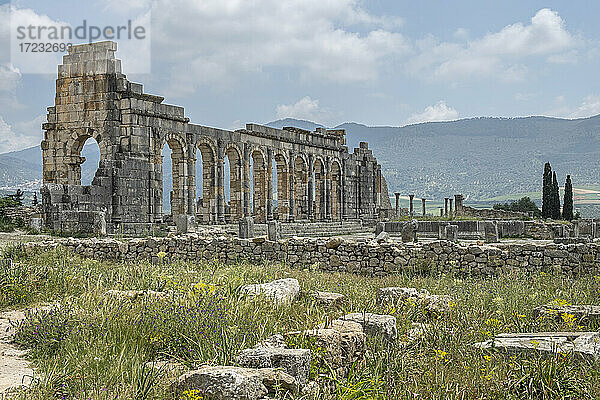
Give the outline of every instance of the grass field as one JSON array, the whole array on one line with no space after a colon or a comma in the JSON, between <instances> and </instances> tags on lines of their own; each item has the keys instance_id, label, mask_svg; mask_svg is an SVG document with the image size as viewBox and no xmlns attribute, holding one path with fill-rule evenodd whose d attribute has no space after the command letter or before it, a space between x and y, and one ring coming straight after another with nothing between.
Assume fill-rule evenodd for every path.
<instances>
[{"instance_id":1,"label":"grass field","mask_svg":"<svg viewBox=\"0 0 600 400\"><path fill-rule=\"evenodd\" d=\"M31 315L20 327L16 338L21 345L31 349L29 357L39 371L39 379L30 392L19 395L24 399L173 399L167 387L176 374L147 367L146 362L164 359L176 360L189 367L205 364L231 364L237 352L272 334L312 328L320 322L338 317L350 311L388 313L397 316L400 336L404 335L413 321L432 324L422 339L406 347L370 337L366 362L347 379L338 382L333 393L318 395L315 399L577 399L600 398L600 364L574 359L570 356L544 357L538 354L517 357L475 349L471 345L503 332L598 330L599 326L532 318L532 308L559 299L571 303L600 304L600 276L583 276L575 279L545 274L504 276L492 279L474 279L455 276L397 275L380 279L353 275L317 272L314 268L293 270L281 265L250 265L242 263L230 266L212 263L112 263L81 259L62 250L26 255L15 248L6 248L3 256L13 258L19 267L4 271L0 277L0 310L18 309L43 303L61 303L59 307L48 313ZM375 306L375 294L378 287L399 286L425 288L434 294L449 294L455 301L449 313L433 318L416 306L408 304L394 308ZM290 306L274 306L263 299L242 298L237 289L241 284L263 282L285 277L298 278L302 288L301 296ZM161 300L114 300L104 295L108 289L146 289L170 291L179 295ZM305 294L310 290L326 290L345 294L350 299L343 309L333 310L321 307Z\"/></svg>"}]
</instances>

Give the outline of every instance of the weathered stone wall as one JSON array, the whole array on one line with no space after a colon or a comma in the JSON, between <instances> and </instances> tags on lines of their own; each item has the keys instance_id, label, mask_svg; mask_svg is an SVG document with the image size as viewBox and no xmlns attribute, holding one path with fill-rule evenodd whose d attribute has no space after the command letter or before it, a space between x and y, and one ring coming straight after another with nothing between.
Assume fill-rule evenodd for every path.
<instances>
[{"instance_id":1,"label":"weathered stone wall","mask_svg":"<svg viewBox=\"0 0 600 400\"><path fill-rule=\"evenodd\" d=\"M499 237L503 238L520 237L525 237L540 240L551 240L557 238L570 238L574 237L587 236L591 238L600 238L600 229L597 229L598 224L592 220L583 220L572 223L568 223L548 222L540 220L523 221L519 220L493 220L493 223L498 226ZM462 239L485 239L485 228L486 224L492 221L466 220L452 220L450 221L418 221L418 228L417 233L426 237L438 237L443 230L440 230L440 226L449 225L449 224L458 226L458 236ZM377 234L383 231L393 234L400 234L404 225L407 222L379 222L376 232Z\"/></svg>"},{"instance_id":2,"label":"weathered stone wall","mask_svg":"<svg viewBox=\"0 0 600 400\"><path fill-rule=\"evenodd\" d=\"M246 260L254 262L271 261L285 261L293 267L300 267L316 264L321 270L347 272L375 276L382 276L401 271L442 271L468 275L494 275L514 270L535 271L551 271L566 274L596 272L600 265L600 242L581 244L498 244L493 246L465 245L446 241L400 244L388 242L379 244L375 242L353 242L340 239L295 238L277 241L267 241L263 238L251 239L230 238L225 236L213 237L201 237L197 233L168 238L152 238L123 241L112 239L58 239L48 242L27 243L27 248L47 248L62 245L80 255L93 258L132 261L147 259L158 263L158 252L165 252L168 260L180 259L184 260L233 262L239 260Z\"/></svg>"},{"instance_id":3,"label":"weathered stone wall","mask_svg":"<svg viewBox=\"0 0 600 400\"><path fill-rule=\"evenodd\" d=\"M55 105L49 108L42 142L44 187L42 191L45 227L55 231L100 232L95 228L104 225L109 233L141 234L151 232L154 226L163 222L163 168L162 149L166 142L171 150L173 185L171 208L174 221L180 215L192 216L205 223L234 223L243 217L254 216L258 223L277 218L281 221L315 220L334 221L353 219L373 220L389 217L391 212L387 188L380 166L365 142L351 154L345 144L345 131L321 129L312 132L296 128L276 129L249 123L244 129L231 131L190 124L182 107L162 103L165 98L144 93L142 85L128 81L122 72L120 60L115 58L116 42L102 42L71 47L58 68ZM100 164L91 186L81 186L81 149L88 138L94 138L100 147ZM201 177L195 175L197 149L201 153L203 172ZM196 195L196 180L202 178L202 198ZM226 201L225 185L228 178L230 183L230 202ZM313 195L316 184L320 193L317 206ZM224 175L226 158L230 165L229 178ZM277 172L277 186L273 187L274 178L272 172L275 165ZM252 164L255 185L250 188ZM275 209L274 188L277 192L277 213Z\"/></svg>"},{"instance_id":4,"label":"weathered stone wall","mask_svg":"<svg viewBox=\"0 0 600 400\"><path fill-rule=\"evenodd\" d=\"M499 220L512 219L523 219L528 218L528 214L519 212L491 209L479 209L463 205L462 207L456 209L455 216L460 217L465 217L487 219L495 219Z\"/></svg>"}]
</instances>

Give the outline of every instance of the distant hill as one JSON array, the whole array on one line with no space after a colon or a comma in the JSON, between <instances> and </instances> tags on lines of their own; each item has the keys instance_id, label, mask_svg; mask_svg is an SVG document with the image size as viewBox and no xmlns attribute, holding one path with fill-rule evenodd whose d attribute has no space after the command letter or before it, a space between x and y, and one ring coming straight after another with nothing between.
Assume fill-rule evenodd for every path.
<instances>
[{"instance_id":1,"label":"distant hill","mask_svg":"<svg viewBox=\"0 0 600 400\"><path fill-rule=\"evenodd\" d=\"M413 193L417 196L438 199L462 192L470 200L482 200L501 195L540 191L543 163L549 160L557 171L561 185L567 173L571 174L575 186L600 184L600 115L589 118L572 120L544 117L504 118L476 118L447 122L432 122L400 127L371 127L356 123L345 123L335 128L347 129L347 141L350 151L362 141L367 141L381 164L391 192ZM29 183L39 187L41 180L41 151L39 146L12 153L0 154L0 187L18 187ZM83 166L83 181L90 183L98 162L98 153L87 145L82 153L88 160ZM313 131L322 124L289 118L271 122L265 125L278 128L293 126ZM170 169L170 156L165 158L165 169Z\"/></svg>"},{"instance_id":2,"label":"distant hill","mask_svg":"<svg viewBox=\"0 0 600 400\"><path fill-rule=\"evenodd\" d=\"M294 127L310 131L314 131L318 128L323 128L326 126L313 122L304 120L300 120L291 118L286 118L264 124L273 128L281 129L284 127Z\"/></svg>"}]
</instances>

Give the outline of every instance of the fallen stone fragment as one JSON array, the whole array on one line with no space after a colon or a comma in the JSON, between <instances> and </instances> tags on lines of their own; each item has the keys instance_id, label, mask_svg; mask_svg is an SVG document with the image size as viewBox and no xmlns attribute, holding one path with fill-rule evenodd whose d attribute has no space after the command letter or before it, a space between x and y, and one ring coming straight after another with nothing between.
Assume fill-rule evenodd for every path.
<instances>
[{"instance_id":1,"label":"fallen stone fragment","mask_svg":"<svg viewBox=\"0 0 600 400\"><path fill-rule=\"evenodd\" d=\"M405 302L412 302L417 305L425 307L426 311L433 314L443 314L449 310L453 302L451 297L446 295L432 295L425 289L419 290L415 288L391 287L387 287L378 289L376 299L378 305L397 305L400 301Z\"/></svg>"},{"instance_id":2,"label":"fallen stone fragment","mask_svg":"<svg viewBox=\"0 0 600 400\"><path fill-rule=\"evenodd\" d=\"M270 392L274 392L277 387L297 394L298 388L294 378L282 371L271 368L254 369L229 366L204 366L197 370L188 372L180 376L172 386L172 390L179 395L186 390L198 390L204 398L215 400L258 400L263 398Z\"/></svg>"},{"instance_id":3,"label":"fallen stone fragment","mask_svg":"<svg viewBox=\"0 0 600 400\"><path fill-rule=\"evenodd\" d=\"M535 318L540 317L546 317L555 318L560 320L564 318L565 315L572 315L576 320L591 321L600 319L600 306L588 305L555 305L551 303L536 308L532 311Z\"/></svg>"},{"instance_id":4,"label":"fallen stone fragment","mask_svg":"<svg viewBox=\"0 0 600 400\"><path fill-rule=\"evenodd\" d=\"M133 300L137 300L138 298L147 297L155 299L163 299L168 296L168 292L161 292L150 290L109 290L104 293L106 296L115 298L123 300L126 299Z\"/></svg>"},{"instance_id":5,"label":"fallen stone fragment","mask_svg":"<svg viewBox=\"0 0 600 400\"><path fill-rule=\"evenodd\" d=\"M258 347L260 348L246 349L240 352L236 358L236 361L240 366L250 368L277 368L282 370L289 375L295 378L300 387L304 386L308 380L308 376L310 371L311 353L309 349L293 349L266 347Z\"/></svg>"},{"instance_id":6,"label":"fallen stone fragment","mask_svg":"<svg viewBox=\"0 0 600 400\"><path fill-rule=\"evenodd\" d=\"M509 352L540 353L556 354L561 353L567 354L571 353L582 358L594 360L600 356L600 332L542 332L538 333L524 333L502 334L498 335L494 338L484 342L477 343L473 346L483 349L497 349Z\"/></svg>"},{"instance_id":7,"label":"fallen stone fragment","mask_svg":"<svg viewBox=\"0 0 600 400\"><path fill-rule=\"evenodd\" d=\"M338 293L330 292L312 291L310 294L312 298L316 300L320 304L330 307L334 307L342 305L346 299L344 295Z\"/></svg>"},{"instance_id":8,"label":"fallen stone fragment","mask_svg":"<svg viewBox=\"0 0 600 400\"><path fill-rule=\"evenodd\" d=\"M332 321L327 327L340 333L340 342L342 354L342 360L346 366L350 366L354 363L363 360L366 350L366 335L361 324L352 321L338 319ZM324 327L324 323L318 326L320 327Z\"/></svg>"},{"instance_id":9,"label":"fallen stone fragment","mask_svg":"<svg viewBox=\"0 0 600 400\"><path fill-rule=\"evenodd\" d=\"M260 295L262 294L273 300L275 304L290 303L296 298L300 291L300 285L297 279L290 278L286 278L284 279L277 280L267 283L246 285L241 288L242 293L252 296Z\"/></svg>"},{"instance_id":10,"label":"fallen stone fragment","mask_svg":"<svg viewBox=\"0 0 600 400\"><path fill-rule=\"evenodd\" d=\"M368 313L351 313L341 318L341 320L350 321L358 323L362 326L367 335L376 336L382 336L385 340L392 341L396 339L398 335L397 332L397 326L396 317L389 315L384 315Z\"/></svg>"}]
</instances>

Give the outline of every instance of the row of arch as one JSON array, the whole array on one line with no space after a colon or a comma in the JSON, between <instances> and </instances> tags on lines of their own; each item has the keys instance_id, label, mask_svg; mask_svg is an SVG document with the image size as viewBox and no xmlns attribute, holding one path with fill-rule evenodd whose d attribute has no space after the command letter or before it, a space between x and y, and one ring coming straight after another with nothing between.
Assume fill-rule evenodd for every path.
<instances>
[{"instance_id":1,"label":"row of arch","mask_svg":"<svg viewBox=\"0 0 600 400\"><path fill-rule=\"evenodd\" d=\"M198 220L205 223L234 222L245 216L253 216L258 223L273 219L284 221L315 220L320 221L342 219L342 166L339 160L310 154L289 152L256 146L247 146L243 149L235 143L215 147L210 141L201 139L194 148L195 154L187 154L183 141L176 135L167 135L164 142L171 150L172 176L173 189L170 197L172 214L190 214L193 209ZM164 160L160 157L161 169Z\"/></svg>"}]
</instances>

